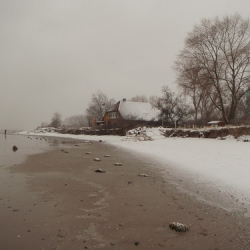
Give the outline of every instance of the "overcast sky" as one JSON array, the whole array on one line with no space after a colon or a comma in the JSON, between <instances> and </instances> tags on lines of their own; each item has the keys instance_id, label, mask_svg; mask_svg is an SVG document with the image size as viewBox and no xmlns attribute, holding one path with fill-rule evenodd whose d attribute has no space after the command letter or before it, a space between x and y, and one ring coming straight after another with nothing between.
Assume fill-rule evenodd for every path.
<instances>
[{"instance_id":1,"label":"overcast sky","mask_svg":"<svg viewBox=\"0 0 250 250\"><path fill-rule=\"evenodd\" d=\"M84 114L93 93L99 90L118 101L122 98L130 98L137 95L144 95L148 97L152 95L160 96L162 87L167 85L174 89L175 85L175 73L172 68L177 55L184 45L184 41L188 32L192 31L194 25L199 24L202 18L211 18L238 13L245 18L249 18L250 0L121 0L0 0L0 105L0 129L34 129L43 122L50 122L55 111L61 113L63 119L73 115Z\"/></svg>"}]
</instances>

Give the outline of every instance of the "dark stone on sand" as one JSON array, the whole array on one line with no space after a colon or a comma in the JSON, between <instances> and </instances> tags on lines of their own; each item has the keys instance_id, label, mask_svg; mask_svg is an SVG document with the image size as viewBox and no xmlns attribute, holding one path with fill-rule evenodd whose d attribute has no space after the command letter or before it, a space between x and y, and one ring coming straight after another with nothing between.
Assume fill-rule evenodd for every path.
<instances>
[{"instance_id":1,"label":"dark stone on sand","mask_svg":"<svg viewBox=\"0 0 250 250\"><path fill-rule=\"evenodd\" d=\"M107 172L100 169L98 169L94 171L97 173L105 173Z\"/></svg>"},{"instance_id":2,"label":"dark stone on sand","mask_svg":"<svg viewBox=\"0 0 250 250\"><path fill-rule=\"evenodd\" d=\"M189 231L189 227L187 225L177 222L171 222L169 225L170 228L178 232L185 232Z\"/></svg>"},{"instance_id":3,"label":"dark stone on sand","mask_svg":"<svg viewBox=\"0 0 250 250\"><path fill-rule=\"evenodd\" d=\"M17 146L13 146L12 150L15 152L19 149L18 148Z\"/></svg>"},{"instance_id":4,"label":"dark stone on sand","mask_svg":"<svg viewBox=\"0 0 250 250\"><path fill-rule=\"evenodd\" d=\"M147 174L139 174L140 177L149 177L149 175Z\"/></svg>"}]
</instances>

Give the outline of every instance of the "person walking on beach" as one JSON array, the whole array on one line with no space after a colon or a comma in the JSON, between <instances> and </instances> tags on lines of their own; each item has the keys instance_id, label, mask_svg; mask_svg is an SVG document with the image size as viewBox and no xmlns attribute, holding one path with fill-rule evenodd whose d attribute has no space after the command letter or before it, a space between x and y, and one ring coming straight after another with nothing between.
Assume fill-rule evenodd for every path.
<instances>
[{"instance_id":1,"label":"person walking on beach","mask_svg":"<svg viewBox=\"0 0 250 250\"><path fill-rule=\"evenodd\" d=\"M5 136L7 134L7 130L5 128Z\"/></svg>"}]
</instances>

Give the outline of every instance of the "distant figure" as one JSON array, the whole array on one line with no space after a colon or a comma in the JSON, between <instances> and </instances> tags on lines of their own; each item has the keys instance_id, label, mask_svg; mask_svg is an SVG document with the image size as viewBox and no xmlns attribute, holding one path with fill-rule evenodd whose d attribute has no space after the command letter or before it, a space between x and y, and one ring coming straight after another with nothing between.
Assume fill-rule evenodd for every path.
<instances>
[{"instance_id":1,"label":"distant figure","mask_svg":"<svg viewBox=\"0 0 250 250\"><path fill-rule=\"evenodd\" d=\"M5 136L7 134L7 130L5 128Z\"/></svg>"}]
</instances>

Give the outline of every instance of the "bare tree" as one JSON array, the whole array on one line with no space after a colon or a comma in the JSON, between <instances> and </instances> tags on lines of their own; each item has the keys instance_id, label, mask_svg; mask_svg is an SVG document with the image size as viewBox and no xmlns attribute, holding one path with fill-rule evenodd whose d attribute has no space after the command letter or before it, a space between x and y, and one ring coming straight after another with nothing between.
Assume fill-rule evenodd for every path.
<instances>
[{"instance_id":1,"label":"bare tree","mask_svg":"<svg viewBox=\"0 0 250 250\"><path fill-rule=\"evenodd\" d=\"M149 101L149 102L153 107L157 106L157 104L159 97L157 96L150 96Z\"/></svg>"},{"instance_id":2,"label":"bare tree","mask_svg":"<svg viewBox=\"0 0 250 250\"><path fill-rule=\"evenodd\" d=\"M39 127L43 128L48 127L49 123L47 122L41 122L41 126Z\"/></svg>"},{"instance_id":3,"label":"bare tree","mask_svg":"<svg viewBox=\"0 0 250 250\"><path fill-rule=\"evenodd\" d=\"M191 60L184 60L180 57L175 63L174 68L178 73L178 76L176 81L181 90L182 94L190 100L193 106L194 123L197 124L198 120L200 124L200 122L206 123L214 113L215 107L213 103L209 97L210 89L211 88L209 84L207 84L207 78L204 74L203 69L198 63Z\"/></svg>"},{"instance_id":4,"label":"bare tree","mask_svg":"<svg viewBox=\"0 0 250 250\"><path fill-rule=\"evenodd\" d=\"M111 108L112 105L114 105L115 101L114 99L110 99L103 93L99 91L92 95L92 98L86 111L88 117L91 117L91 120L94 116L97 120L102 120L106 111Z\"/></svg>"},{"instance_id":5,"label":"bare tree","mask_svg":"<svg viewBox=\"0 0 250 250\"><path fill-rule=\"evenodd\" d=\"M206 93L213 104L221 113L221 116L225 123L230 123L236 116L236 111L241 99L249 88L250 76L250 24L248 19L246 20L237 14L232 16L226 16L221 19L217 17L211 20L207 19L203 19L200 25L194 27L193 31L188 34L183 51L181 51L178 57L178 61L196 66L193 68L192 77L195 78L198 71L201 86L205 87ZM184 72L179 71L179 76ZM188 70L185 66L183 70Z\"/></svg>"},{"instance_id":6,"label":"bare tree","mask_svg":"<svg viewBox=\"0 0 250 250\"><path fill-rule=\"evenodd\" d=\"M147 103L148 102L148 98L144 95L136 95L136 96L131 98L131 101L136 102L146 102Z\"/></svg>"},{"instance_id":7,"label":"bare tree","mask_svg":"<svg viewBox=\"0 0 250 250\"><path fill-rule=\"evenodd\" d=\"M57 112L56 111L53 115L50 126L57 128L60 127L62 122L61 121L61 114Z\"/></svg>"},{"instance_id":8,"label":"bare tree","mask_svg":"<svg viewBox=\"0 0 250 250\"><path fill-rule=\"evenodd\" d=\"M86 116L84 115L75 115L73 116L67 117L64 121L64 125L68 126L69 127L74 127L78 128L81 127L88 126L88 121Z\"/></svg>"},{"instance_id":9,"label":"bare tree","mask_svg":"<svg viewBox=\"0 0 250 250\"><path fill-rule=\"evenodd\" d=\"M193 105L194 109L194 120L197 121L198 116L200 113L201 104L204 92L202 87L201 78L200 79L198 75L199 75L200 68L190 60L191 61L186 61L181 58L175 62L175 70L179 73L178 75L177 82L182 91L185 96L189 96Z\"/></svg>"},{"instance_id":10,"label":"bare tree","mask_svg":"<svg viewBox=\"0 0 250 250\"><path fill-rule=\"evenodd\" d=\"M160 115L161 117L166 123L172 125L170 126L175 126L186 121L190 115L191 111L189 105L186 104L181 96L178 96L167 87L162 87L162 92L163 96L155 100L154 107L159 109L161 113Z\"/></svg>"}]
</instances>

